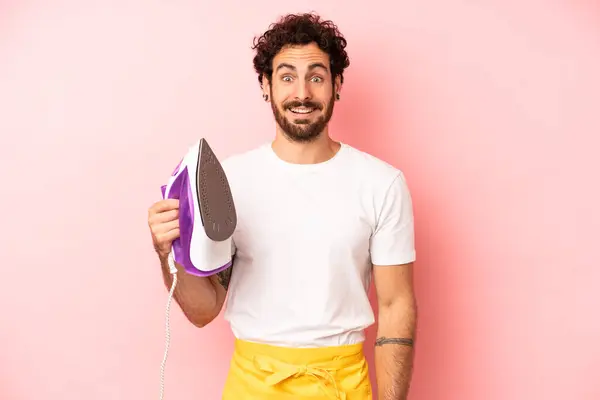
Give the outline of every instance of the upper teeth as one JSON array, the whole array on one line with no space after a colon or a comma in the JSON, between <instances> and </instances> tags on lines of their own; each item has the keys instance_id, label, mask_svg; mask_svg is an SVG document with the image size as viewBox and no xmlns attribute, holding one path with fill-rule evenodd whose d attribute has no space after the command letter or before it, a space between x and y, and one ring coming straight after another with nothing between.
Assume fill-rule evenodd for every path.
<instances>
[{"instance_id":1,"label":"upper teeth","mask_svg":"<svg viewBox=\"0 0 600 400\"><path fill-rule=\"evenodd\" d=\"M311 108L292 108L291 111L295 113L309 113L313 111L315 109Z\"/></svg>"}]
</instances>

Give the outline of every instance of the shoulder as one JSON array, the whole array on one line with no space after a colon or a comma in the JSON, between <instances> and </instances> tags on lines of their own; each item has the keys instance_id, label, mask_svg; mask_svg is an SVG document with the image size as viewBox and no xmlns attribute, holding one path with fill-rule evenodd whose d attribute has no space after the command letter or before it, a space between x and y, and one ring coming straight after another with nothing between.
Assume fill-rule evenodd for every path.
<instances>
[{"instance_id":1,"label":"shoulder","mask_svg":"<svg viewBox=\"0 0 600 400\"><path fill-rule=\"evenodd\" d=\"M399 180L404 181L405 179L403 172L398 168L380 158L369 153L349 145L344 144L347 155L346 160L347 160L346 167L350 169L355 176L362 178L366 183L370 182L371 186L378 191L382 190L386 191L393 183Z\"/></svg>"},{"instance_id":2,"label":"shoulder","mask_svg":"<svg viewBox=\"0 0 600 400\"><path fill-rule=\"evenodd\" d=\"M348 169L346 176L354 181L356 189L360 196L362 202L371 206L377 219L387 212L385 210L409 210L412 206L412 201L410 191L404 174L402 170L383 160L371 154L353 147L346 145L346 154L344 168Z\"/></svg>"}]
</instances>

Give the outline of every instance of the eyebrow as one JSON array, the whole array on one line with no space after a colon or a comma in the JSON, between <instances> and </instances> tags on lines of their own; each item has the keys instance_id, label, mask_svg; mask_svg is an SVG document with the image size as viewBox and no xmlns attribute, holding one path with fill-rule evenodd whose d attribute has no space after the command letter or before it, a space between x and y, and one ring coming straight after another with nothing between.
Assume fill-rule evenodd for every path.
<instances>
[{"instance_id":1,"label":"eyebrow","mask_svg":"<svg viewBox=\"0 0 600 400\"><path fill-rule=\"evenodd\" d=\"M329 69L322 63L318 62L310 65L309 64L308 70L312 70L317 68L321 68L326 71ZM296 70L296 67L290 64L286 63L281 63L277 66L276 71L277 71L284 68L287 68L294 71Z\"/></svg>"}]
</instances>

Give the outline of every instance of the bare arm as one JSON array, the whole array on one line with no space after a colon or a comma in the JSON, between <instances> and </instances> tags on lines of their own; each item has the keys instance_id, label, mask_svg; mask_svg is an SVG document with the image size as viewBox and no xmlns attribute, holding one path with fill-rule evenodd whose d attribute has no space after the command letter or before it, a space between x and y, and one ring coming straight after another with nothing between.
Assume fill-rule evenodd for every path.
<instances>
[{"instance_id":1,"label":"bare arm","mask_svg":"<svg viewBox=\"0 0 600 400\"><path fill-rule=\"evenodd\" d=\"M224 303L233 266L218 274L208 277L198 277L187 273L182 266L176 264L177 270L177 283L174 293L174 297L187 319L196 326L203 327L212 321L220 312ZM163 280L169 291L174 280L168 265L168 255L172 245L172 241L179 236L178 208L179 204L178 200L166 199L157 202L150 207L148 215L148 222L152 235L153 243L161 264Z\"/></svg>"},{"instance_id":2,"label":"bare arm","mask_svg":"<svg viewBox=\"0 0 600 400\"><path fill-rule=\"evenodd\" d=\"M413 290L412 275L413 263L394 266L374 266L374 282L376 287L379 311L379 317L375 353L375 364L378 387L378 399L383 400L407 400L412 375L414 354L414 343L416 332L417 314L416 303Z\"/></svg>"},{"instance_id":3,"label":"bare arm","mask_svg":"<svg viewBox=\"0 0 600 400\"><path fill-rule=\"evenodd\" d=\"M178 270L177 275L178 280L174 293L174 298L188 320L197 327L204 327L215 319L219 314L223 306L227 292L231 275L232 267L215 275L208 277L200 277L189 274L179 264L175 264ZM169 270L166 257L159 257L160 259L164 282L169 291L173 281L173 277Z\"/></svg>"}]
</instances>

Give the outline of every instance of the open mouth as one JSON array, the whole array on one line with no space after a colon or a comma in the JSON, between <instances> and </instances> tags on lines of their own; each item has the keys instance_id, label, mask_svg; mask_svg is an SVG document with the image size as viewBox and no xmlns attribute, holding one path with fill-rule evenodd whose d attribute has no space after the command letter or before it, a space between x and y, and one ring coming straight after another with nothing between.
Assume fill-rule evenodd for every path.
<instances>
[{"instance_id":1,"label":"open mouth","mask_svg":"<svg viewBox=\"0 0 600 400\"><path fill-rule=\"evenodd\" d=\"M316 110L316 108L304 107L294 107L289 109L292 113L300 115L304 115L309 114Z\"/></svg>"}]
</instances>

